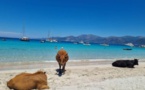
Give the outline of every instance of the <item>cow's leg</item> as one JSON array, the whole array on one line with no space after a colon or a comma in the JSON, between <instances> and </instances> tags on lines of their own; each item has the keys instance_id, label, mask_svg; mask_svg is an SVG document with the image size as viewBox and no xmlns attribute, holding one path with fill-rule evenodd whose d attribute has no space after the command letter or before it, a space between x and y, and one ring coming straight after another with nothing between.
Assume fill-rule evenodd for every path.
<instances>
[{"instance_id":1,"label":"cow's leg","mask_svg":"<svg viewBox=\"0 0 145 90\"><path fill-rule=\"evenodd\" d=\"M61 64L59 62L59 68L61 71Z\"/></svg>"},{"instance_id":2,"label":"cow's leg","mask_svg":"<svg viewBox=\"0 0 145 90\"><path fill-rule=\"evenodd\" d=\"M59 62L59 71L61 74L61 64Z\"/></svg>"},{"instance_id":3,"label":"cow's leg","mask_svg":"<svg viewBox=\"0 0 145 90\"><path fill-rule=\"evenodd\" d=\"M128 65L129 68L134 68L134 63L131 63L131 61Z\"/></svg>"},{"instance_id":4,"label":"cow's leg","mask_svg":"<svg viewBox=\"0 0 145 90\"><path fill-rule=\"evenodd\" d=\"M50 89L49 88L49 86L40 84L39 86L38 84L38 88L37 86L38 90Z\"/></svg>"},{"instance_id":5,"label":"cow's leg","mask_svg":"<svg viewBox=\"0 0 145 90\"><path fill-rule=\"evenodd\" d=\"M63 72L62 70L63 74L66 70L65 71L66 62L63 66L63 70L62 68Z\"/></svg>"},{"instance_id":6,"label":"cow's leg","mask_svg":"<svg viewBox=\"0 0 145 90\"><path fill-rule=\"evenodd\" d=\"M134 65L129 65L129 68L134 68Z\"/></svg>"}]
</instances>

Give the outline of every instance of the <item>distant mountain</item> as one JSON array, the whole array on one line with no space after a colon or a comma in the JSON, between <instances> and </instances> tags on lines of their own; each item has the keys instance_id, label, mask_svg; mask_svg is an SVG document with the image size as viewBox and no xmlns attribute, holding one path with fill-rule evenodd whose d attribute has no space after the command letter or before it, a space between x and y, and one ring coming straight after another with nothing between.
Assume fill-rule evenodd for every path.
<instances>
[{"instance_id":1,"label":"distant mountain","mask_svg":"<svg viewBox=\"0 0 145 90\"><path fill-rule=\"evenodd\" d=\"M110 44L120 44L133 43L135 45L145 45L145 37L141 36L124 36L120 37L114 36L106 37L102 37L90 34L82 34L84 35L74 36L60 37L53 37L51 38L55 39L60 42L79 42L81 41L89 43L94 43L105 44L103 43ZM38 39L32 39L35 40L41 40L37 38ZM0 37L1 38L7 38L5 37Z\"/></svg>"},{"instance_id":2,"label":"distant mountain","mask_svg":"<svg viewBox=\"0 0 145 90\"><path fill-rule=\"evenodd\" d=\"M114 36L106 37L102 37L90 34L83 34L85 35L75 36L77 37L73 36L61 37L52 37L55 39L59 41L68 42L78 42L82 41L92 43L100 43L115 44L120 44L133 43L135 45L140 45L145 44L145 37L140 36L134 37L136 36L124 36L120 37Z\"/></svg>"}]
</instances>

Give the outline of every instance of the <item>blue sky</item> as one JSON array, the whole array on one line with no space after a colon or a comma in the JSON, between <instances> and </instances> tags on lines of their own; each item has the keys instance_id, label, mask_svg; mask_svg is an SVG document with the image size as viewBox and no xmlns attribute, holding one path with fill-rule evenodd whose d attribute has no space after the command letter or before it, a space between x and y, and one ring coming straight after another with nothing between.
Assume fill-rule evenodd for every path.
<instances>
[{"instance_id":1,"label":"blue sky","mask_svg":"<svg viewBox=\"0 0 145 90\"><path fill-rule=\"evenodd\" d=\"M19 37L21 36L23 25L25 25L26 36L31 37L38 38L47 37L49 31L51 37L52 36L68 36L72 35L77 36L83 34L94 34L96 35L105 37L110 36L123 36L127 35L136 36L145 36L145 0L0 0L0 36L4 36Z\"/></svg>"}]
</instances>

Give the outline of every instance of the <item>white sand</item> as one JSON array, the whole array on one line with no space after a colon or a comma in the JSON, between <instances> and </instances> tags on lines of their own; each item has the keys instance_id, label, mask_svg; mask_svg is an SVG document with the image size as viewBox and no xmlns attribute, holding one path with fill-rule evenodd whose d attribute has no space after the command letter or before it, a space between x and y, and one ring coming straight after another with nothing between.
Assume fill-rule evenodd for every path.
<instances>
[{"instance_id":1,"label":"white sand","mask_svg":"<svg viewBox=\"0 0 145 90\"><path fill-rule=\"evenodd\" d=\"M58 77L56 70L59 67L52 67L48 69L49 68L31 69L12 70L1 70L0 75L0 90L9 90L6 85L6 82L12 78L16 75L22 72L28 72L30 73L35 72L41 69L43 69L47 72L48 80L48 85L50 86L50 90L145 90L145 63L143 62L138 63L140 64L139 66L135 66L135 68L120 68L112 67L111 64L105 64L99 65L94 63L93 65L85 65L80 63L80 65L77 64L77 66L69 66L71 65L66 66L66 73L60 77L59 75Z\"/></svg>"}]
</instances>

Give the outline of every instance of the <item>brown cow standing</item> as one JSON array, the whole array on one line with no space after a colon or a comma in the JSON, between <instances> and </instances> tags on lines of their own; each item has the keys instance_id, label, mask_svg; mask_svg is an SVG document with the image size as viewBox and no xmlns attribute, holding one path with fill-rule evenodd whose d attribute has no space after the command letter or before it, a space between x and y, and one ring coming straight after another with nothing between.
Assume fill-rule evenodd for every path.
<instances>
[{"instance_id":1,"label":"brown cow standing","mask_svg":"<svg viewBox=\"0 0 145 90\"><path fill-rule=\"evenodd\" d=\"M60 72L61 72L65 72L66 61L67 62L69 58L69 57L67 52L63 49L62 49L60 50L59 50L56 56L56 59L59 65L59 68ZM63 67L62 70L62 71L61 70L61 65Z\"/></svg>"},{"instance_id":2,"label":"brown cow standing","mask_svg":"<svg viewBox=\"0 0 145 90\"><path fill-rule=\"evenodd\" d=\"M49 86L47 86L47 77L45 73L46 72L38 71L37 72L32 74L30 73L22 73L18 75L17 75L9 81L8 80L7 85L10 89L19 90L26 90L39 89L37 90L45 89L49 89Z\"/></svg>"}]
</instances>

